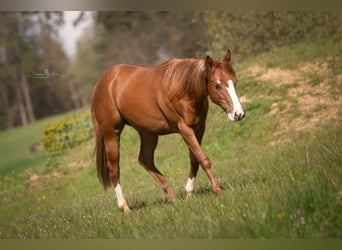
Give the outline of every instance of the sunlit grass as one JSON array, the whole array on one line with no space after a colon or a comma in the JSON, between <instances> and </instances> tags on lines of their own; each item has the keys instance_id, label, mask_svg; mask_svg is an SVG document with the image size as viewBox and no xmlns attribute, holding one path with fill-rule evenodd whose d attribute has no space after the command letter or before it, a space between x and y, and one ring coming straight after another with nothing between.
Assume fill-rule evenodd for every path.
<instances>
[{"instance_id":1,"label":"sunlit grass","mask_svg":"<svg viewBox=\"0 0 342 250\"><path fill-rule=\"evenodd\" d=\"M316 131L306 131L299 134L290 134L288 143L270 144L276 139L277 125L276 116L269 115L272 105L278 102L280 111L285 109L283 100L287 100L292 112L296 109L297 101L286 96L289 90L297 87L297 83L289 84L285 86L271 86L253 79L240 77L239 92L247 96L248 102L243 104L247 113L245 119L238 123L230 123L221 109L211 103L202 147L212 162L214 175L224 191L219 197L213 194L204 171L200 168L196 181L194 194L190 199L186 199L184 187L189 169L188 150L180 135L176 134L161 137L155 155L155 161L158 168L169 180L176 192L177 198L173 204L164 203L164 193L154 180L138 163L139 137L136 131L129 127L125 128L121 138L121 183L125 195L133 213L126 216L117 206L113 190L104 191L97 179L96 169L92 157L94 141L90 140L58 157L44 156L40 161L35 161L24 154L7 159L1 158L0 197L0 238L140 238L144 239L187 238L336 238L342 237L342 167L342 128L338 122L322 126ZM30 144L38 139L41 124L37 123L25 128L9 131L0 135L3 139L0 145L1 156L11 152L25 151ZM14 173L10 174L3 166L9 166L8 161L12 161ZM17 171L20 161L27 161L28 165ZM312 112L319 112L324 106L317 106ZM292 116L301 117L301 113L293 112ZM266 93L264 98L256 98ZM269 54L271 61L275 59Z\"/></svg>"},{"instance_id":2,"label":"sunlit grass","mask_svg":"<svg viewBox=\"0 0 342 250\"><path fill-rule=\"evenodd\" d=\"M1 209L1 238L247 238L259 238L338 237L341 233L342 220L339 212L342 207L341 190L342 173L341 128L335 127L317 134L307 134L288 145L273 147L265 143L263 130L269 128L268 121L258 120L251 114L254 121L247 120L243 123L230 123L218 122L223 115L219 109L213 108L209 118L207 134L203 143L203 147L213 162L215 175L225 191L222 196L217 196L212 193L204 172L200 170L196 184L196 192L191 199L185 199L184 186L188 169L188 153L179 135L167 136L161 139L156 159L160 169L169 179L177 192L177 201L172 205L164 203L164 194L157 184L137 162L138 136L134 130L128 128L123 135L122 166L122 184L128 201L134 213L125 216L117 207L113 190L103 191L96 179L95 166L91 164L83 170L79 169L63 170L70 168L67 164L79 159L91 157L92 143L87 143L65 155L55 170L67 173L56 179L42 177L42 187L27 189L29 183L25 180L21 183L14 179L7 179L7 186L3 185L2 190L7 190L8 195L2 195L2 203L7 207ZM32 173L45 172L36 168ZM255 129L244 128L247 124Z\"/></svg>"}]
</instances>

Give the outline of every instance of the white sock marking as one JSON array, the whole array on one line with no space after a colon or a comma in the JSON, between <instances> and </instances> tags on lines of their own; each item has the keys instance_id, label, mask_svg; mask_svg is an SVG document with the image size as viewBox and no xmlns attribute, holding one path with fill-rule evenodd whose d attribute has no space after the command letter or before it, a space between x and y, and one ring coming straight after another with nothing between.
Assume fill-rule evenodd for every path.
<instances>
[{"instance_id":1,"label":"white sock marking","mask_svg":"<svg viewBox=\"0 0 342 250\"><path fill-rule=\"evenodd\" d=\"M124 198L122 190L120 184L117 184L116 188L115 186L115 191L118 203L118 205L121 209L123 207L126 202L126 200Z\"/></svg>"},{"instance_id":2,"label":"white sock marking","mask_svg":"<svg viewBox=\"0 0 342 250\"><path fill-rule=\"evenodd\" d=\"M185 188L186 192L189 193L193 192L194 188L195 181L195 177L191 178L188 178Z\"/></svg>"}]
</instances>

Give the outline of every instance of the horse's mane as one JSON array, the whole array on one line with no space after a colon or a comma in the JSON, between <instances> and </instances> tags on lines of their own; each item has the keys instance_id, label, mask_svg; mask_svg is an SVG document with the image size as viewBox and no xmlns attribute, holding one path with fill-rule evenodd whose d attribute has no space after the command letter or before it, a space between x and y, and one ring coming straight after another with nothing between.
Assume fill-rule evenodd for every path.
<instances>
[{"instance_id":1,"label":"horse's mane","mask_svg":"<svg viewBox=\"0 0 342 250\"><path fill-rule=\"evenodd\" d=\"M169 95L171 99L182 97L186 95L196 98L202 97L206 90L206 73L205 60L197 59L171 59L158 66L165 71L163 81L169 91Z\"/></svg>"}]
</instances>

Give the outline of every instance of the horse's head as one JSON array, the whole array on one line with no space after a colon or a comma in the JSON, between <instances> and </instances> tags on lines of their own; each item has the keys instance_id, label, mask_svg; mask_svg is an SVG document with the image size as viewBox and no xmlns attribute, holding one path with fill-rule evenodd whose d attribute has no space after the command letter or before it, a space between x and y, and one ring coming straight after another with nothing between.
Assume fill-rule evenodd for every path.
<instances>
[{"instance_id":1,"label":"horse's head","mask_svg":"<svg viewBox=\"0 0 342 250\"><path fill-rule=\"evenodd\" d=\"M228 50L223 60L219 62L212 60L208 55L205 60L207 76L207 89L210 97L213 102L218 105L227 113L229 120L234 121L238 121L244 118L245 113L242 107L238 95L237 97L236 88L237 80L235 72L231 65L231 57L230 50Z\"/></svg>"}]
</instances>

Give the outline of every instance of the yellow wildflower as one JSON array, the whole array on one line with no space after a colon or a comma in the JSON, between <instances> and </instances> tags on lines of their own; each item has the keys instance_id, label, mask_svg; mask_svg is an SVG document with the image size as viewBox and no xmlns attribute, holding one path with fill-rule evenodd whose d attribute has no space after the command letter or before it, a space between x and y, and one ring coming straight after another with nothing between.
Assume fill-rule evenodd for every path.
<instances>
[{"instance_id":1,"label":"yellow wildflower","mask_svg":"<svg viewBox=\"0 0 342 250\"><path fill-rule=\"evenodd\" d=\"M276 215L278 219L282 219L285 215L286 214L282 212L278 212L280 213L276 213L278 214Z\"/></svg>"}]
</instances>

